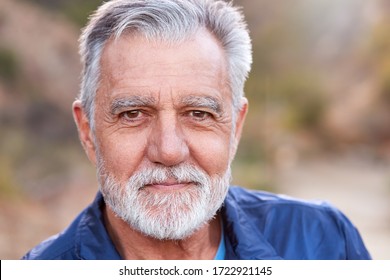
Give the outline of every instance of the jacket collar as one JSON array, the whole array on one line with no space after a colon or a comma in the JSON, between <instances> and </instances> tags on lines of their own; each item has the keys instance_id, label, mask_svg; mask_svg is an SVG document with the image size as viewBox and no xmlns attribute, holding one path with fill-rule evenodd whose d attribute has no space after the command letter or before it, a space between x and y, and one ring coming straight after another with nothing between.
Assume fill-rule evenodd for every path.
<instances>
[{"instance_id":1,"label":"jacket collar","mask_svg":"<svg viewBox=\"0 0 390 280\"><path fill-rule=\"evenodd\" d=\"M282 259L282 257L278 255L273 247L265 238L253 220L243 211L242 206L236 202L230 191L229 191L222 209L222 214L224 222L224 226L226 250L226 259L264 260L273 260Z\"/></svg>"},{"instance_id":2,"label":"jacket collar","mask_svg":"<svg viewBox=\"0 0 390 280\"><path fill-rule=\"evenodd\" d=\"M99 191L91 206L87 210L80 223L79 229L76 233L76 254L79 258L84 259L91 260L95 259L99 260L120 260L121 258L110 238L104 224L103 209L105 207L105 203L103 197Z\"/></svg>"}]
</instances>

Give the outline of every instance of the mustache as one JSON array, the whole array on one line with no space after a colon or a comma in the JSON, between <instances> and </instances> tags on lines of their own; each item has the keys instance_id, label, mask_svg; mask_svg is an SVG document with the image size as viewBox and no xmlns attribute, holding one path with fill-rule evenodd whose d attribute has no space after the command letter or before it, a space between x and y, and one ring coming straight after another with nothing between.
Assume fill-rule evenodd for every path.
<instances>
[{"instance_id":1,"label":"mustache","mask_svg":"<svg viewBox=\"0 0 390 280\"><path fill-rule=\"evenodd\" d=\"M147 185L157 184L161 184L168 181L173 179L179 183L192 183L198 186L204 186L210 184L209 175L208 177L207 173L200 168L189 164L182 164L170 167L162 166L149 167L135 172L131 177L128 182L129 185L137 186L140 190Z\"/></svg>"}]
</instances>

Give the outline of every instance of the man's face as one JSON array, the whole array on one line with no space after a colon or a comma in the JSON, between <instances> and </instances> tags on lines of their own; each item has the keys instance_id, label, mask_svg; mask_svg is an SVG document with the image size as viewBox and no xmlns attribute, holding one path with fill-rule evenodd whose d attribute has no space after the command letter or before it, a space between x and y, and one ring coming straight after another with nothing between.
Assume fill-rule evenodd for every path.
<instances>
[{"instance_id":1,"label":"man's face","mask_svg":"<svg viewBox=\"0 0 390 280\"><path fill-rule=\"evenodd\" d=\"M179 44L151 43L143 38L132 35L124 35L117 40L110 40L103 51L101 62L101 78L95 101L95 134L96 144L86 143L88 137L81 136L89 156L99 167L99 179L104 197L121 196L122 210L114 209L114 211L132 211L133 205L123 205L127 203L140 203L145 215L156 216L164 212L166 223L176 217L174 211L182 211L187 220L193 217L184 213L192 211L195 216L198 209L189 210L184 204L192 203L213 212L204 215L203 219L209 219L221 205L227 189L230 163L234 155L246 110L246 106L233 118L232 98L228 83L227 64L225 54L215 39L206 31L200 31L191 39ZM75 113L81 135L92 135L87 125L80 124L83 118L78 117L76 108ZM206 208L205 199L218 196L207 204L218 204ZM160 211L159 207L172 207L171 212ZM199 188L208 188L207 192L202 194L198 193ZM134 181L134 176L144 176L141 181ZM133 200L123 201L124 196L131 196ZM159 174L149 173L155 169L161 170ZM169 201L179 198L173 207ZM166 203L154 200L163 198ZM124 215L117 213L121 218L128 219ZM134 219L141 219L138 213ZM128 221L132 226L136 224Z\"/></svg>"}]
</instances>

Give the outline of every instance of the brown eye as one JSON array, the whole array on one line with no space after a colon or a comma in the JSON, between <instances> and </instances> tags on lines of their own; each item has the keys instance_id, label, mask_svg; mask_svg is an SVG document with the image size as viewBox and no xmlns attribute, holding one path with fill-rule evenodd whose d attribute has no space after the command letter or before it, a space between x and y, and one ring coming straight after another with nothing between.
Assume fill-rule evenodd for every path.
<instances>
[{"instance_id":1,"label":"brown eye","mask_svg":"<svg viewBox=\"0 0 390 280\"><path fill-rule=\"evenodd\" d=\"M140 110L130 110L132 111L127 111L122 113L121 116L126 119L129 120L134 120L140 117L141 117L142 113Z\"/></svg>"},{"instance_id":2,"label":"brown eye","mask_svg":"<svg viewBox=\"0 0 390 280\"><path fill-rule=\"evenodd\" d=\"M203 120L211 116L211 114L207 112L198 110L194 110L190 112L190 116L194 118L199 120Z\"/></svg>"}]
</instances>

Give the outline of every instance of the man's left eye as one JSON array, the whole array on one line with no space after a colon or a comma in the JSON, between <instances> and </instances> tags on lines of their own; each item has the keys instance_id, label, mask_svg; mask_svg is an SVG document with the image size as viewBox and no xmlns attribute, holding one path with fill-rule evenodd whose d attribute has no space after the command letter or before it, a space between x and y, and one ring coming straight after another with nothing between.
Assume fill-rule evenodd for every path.
<instances>
[{"instance_id":1,"label":"man's left eye","mask_svg":"<svg viewBox=\"0 0 390 280\"><path fill-rule=\"evenodd\" d=\"M194 110L190 112L190 116L194 118L199 120L203 120L209 117L211 117L211 114L208 112L198 110Z\"/></svg>"}]
</instances>

